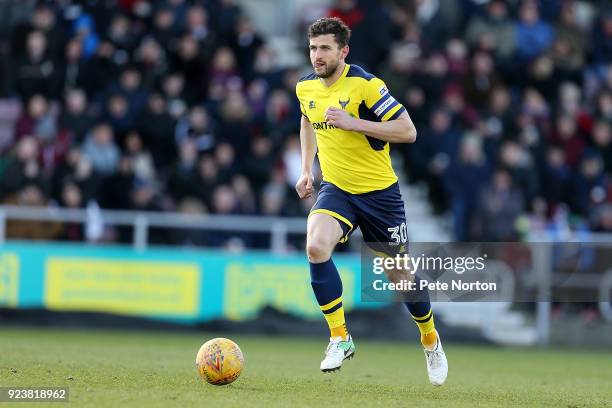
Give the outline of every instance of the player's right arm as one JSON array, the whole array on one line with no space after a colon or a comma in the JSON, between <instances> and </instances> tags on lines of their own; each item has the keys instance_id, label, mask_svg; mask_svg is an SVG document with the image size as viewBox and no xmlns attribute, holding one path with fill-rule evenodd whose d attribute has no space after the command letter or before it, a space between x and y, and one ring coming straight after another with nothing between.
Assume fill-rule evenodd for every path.
<instances>
[{"instance_id":1,"label":"player's right arm","mask_svg":"<svg viewBox=\"0 0 612 408\"><path fill-rule=\"evenodd\" d=\"M302 114L301 121L300 134L302 166L301 171L301 175L295 187L300 198L307 198L311 196L313 192L313 178L312 169L317 147L315 131L312 125L306 116Z\"/></svg>"}]
</instances>

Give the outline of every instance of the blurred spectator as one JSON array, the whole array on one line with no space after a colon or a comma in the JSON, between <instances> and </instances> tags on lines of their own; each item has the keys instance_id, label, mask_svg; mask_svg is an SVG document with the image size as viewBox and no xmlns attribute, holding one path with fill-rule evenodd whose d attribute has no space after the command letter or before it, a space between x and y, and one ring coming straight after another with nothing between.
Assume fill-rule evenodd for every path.
<instances>
[{"instance_id":1,"label":"blurred spectator","mask_svg":"<svg viewBox=\"0 0 612 408\"><path fill-rule=\"evenodd\" d=\"M250 183L246 177L242 175L235 175L231 181L231 185L236 195L237 200L240 214L249 215L256 214L256 203L255 196L252 190Z\"/></svg>"},{"instance_id":2,"label":"blurred spectator","mask_svg":"<svg viewBox=\"0 0 612 408\"><path fill-rule=\"evenodd\" d=\"M153 37L149 36L142 39L141 43L135 53L135 58L134 58L137 69L142 75L142 84L145 89L153 89L168 68L166 53L159 43Z\"/></svg>"},{"instance_id":3,"label":"blurred spectator","mask_svg":"<svg viewBox=\"0 0 612 408\"><path fill-rule=\"evenodd\" d=\"M434 53L429 58L424 61L424 65L420 73L414 81L423 87L424 92L434 100L439 100L443 93L449 90L448 87L450 80L448 73L449 67L445 57L440 53ZM458 89L456 88L452 88L453 91Z\"/></svg>"},{"instance_id":4,"label":"blurred spectator","mask_svg":"<svg viewBox=\"0 0 612 408\"><path fill-rule=\"evenodd\" d=\"M486 7L486 11L484 15L477 15L470 20L466 29L465 38L468 44L473 48L493 52L496 58L500 61L509 61L515 52L516 44L516 40L515 28L508 14L508 7L505 1L501 0L491 0Z\"/></svg>"},{"instance_id":5,"label":"blurred spectator","mask_svg":"<svg viewBox=\"0 0 612 408\"><path fill-rule=\"evenodd\" d=\"M571 168L567 165L565 153L563 149L557 146L551 146L546 153L546 161L543 167L542 176L542 195L546 202L551 206L559 202L566 202L569 194L568 190L568 186L571 180L572 173Z\"/></svg>"},{"instance_id":6,"label":"blurred spectator","mask_svg":"<svg viewBox=\"0 0 612 408\"><path fill-rule=\"evenodd\" d=\"M610 90L606 90L601 92L596 96L595 105L595 114L599 117L608 121L612 121L612 89Z\"/></svg>"},{"instance_id":7,"label":"blurred spectator","mask_svg":"<svg viewBox=\"0 0 612 408\"><path fill-rule=\"evenodd\" d=\"M575 119L567 115L563 115L557 118L555 125L550 138L551 142L557 144L563 148L565 153L567 163L572 167L576 167L585 147L585 142L579 132Z\"/></svg>"},{"instance_id":8,"label":"blurred spectator","mask_svg":"<svg viewBox=\"0 0 612 408\"><path fill-rule=\"evenodd\" d=\"M249 122L251 118L251 113L246 99L243 94L237 91L233 91L228 94L220 109L220 113L219 136L230 141L242 161L247 152L242 149L243 146L249 146L251 141L251 130L249 126Z\"/></svg>"},{"instance_id":9,"label":"blurred spectator","mask_svg":"<svg viewBox=\"0 0 612 408\"><path fill-rule=\"evenodd\" d=\"M73 183L77 185L83 197L83 202L96 197L98 186L98 180L94 177L92 164L77 146L72 146L66 154L65 159L56 167L51 179L52 195L57 201L62 202L62 190L65 183Z\"/></svg>"},{"instance_id":10,"label":"blurred spectator","mask_svg":"<svg viewBox=\"0 0 612 408\"><path fill-rule=\"evenodd\" d=\"M38 1L36 0L26 0L18 2L9 1L0 3L0 38L6 39L8 42L10 58L16 59L22 56L25 50L25 42L27 35L33 28L33 17Z\"/></svg>"},{"instance_id":11,"label":"blurred spectator","mask_svg":"<svg viewBox=\"0 0 612 408\"><path fill-rule=\"evenodd\" d=\"M15 124L15 141L26 135L35 135L37 128L45 128L49 122L54 122L48 101L43 95L38 94L32 96L27 102L27 109L22 114Z\"/></svg>"},{"instance_id":12,"label":"blurred spectator","mask_svg":"<svg viewBox=\"0 0 612 408\"><path fill-rule=\"evenodd\" d=\"M591 230L598 232L612 232L612 204L607 203L597 208L596 208L591 217Z\"/></svg>"},{"instance_id":13,"label":"blurred spectator","mask_svg":"<svg viewBox=\"0 0 612 408\"><path fill-rule=\"evenodd\" d=\"M233 90L239 90L242 86L242 82L239 76L239 72L236 63L236 58L234 53L230 47L222 47L216 51L213 57L210 73L210 80L211 86L220 86L224 91Z\"/></svg>"},{"instance_id":14,"label":"blurred spectator","mask_svg":"<svg viewBox=\"0 0 612 408\"><path fill-rule=\"evenodd\" d=\"M475 134L467 133L462 137L457 159L453 158L452 163L445 173L445 183L450 199L450 204L453 216L453 228L456 239L463 241L473 238L472 227L473 219L480 191L488 178L488 171L489 165L483 153L481 139Z\"/></svg>"},{"instance_id":15,"label":"blurred spectator","mask_svg":"<svg viewBox=\"0 0 612 408\"><path fill-rule=\"evenodd\" d=\"M237 198L235 193L233 189L228 185L218 185L212 192L212 207L214 212L218 214L235 214L239 213L239 208Z\"/></svg>"},{"instance_id":16,"label":"blurred spectator","mask_svg":"<svg viewBox=\"0 0 612 408\"><path fill-rule=\"evenodd\" d=\"M521 61L530 61L547 48L552 43L553 39L554 31L550 24L541 19L537 3L533 0L524 0L521 5L519 11L519 20L516 26L516 34L517 56Z\"/></svg>"},{"instance_id":17,"label":"blurred spectator","mask_svg":"<svg viewBox=\"0 0 612 408\"><path fill-rule=\"evenodd\" d=\"M524 198L521 191L512 185L512 178L506 169L498 169L493 174L490 183L487 184L480 193L478 206L479 240L490 242L501 241L514 241L517 237L516 221L524 208Z\"/></svg>"},{"instance_id":18,"label":"blurred spectator","mask_svg":"<svg viewBox=\"0 0 612 408\"><path fill-rule=\"evenodd\" d=\"M607 197L607 182L604 171L601 157L593 152L587 152L580 162L579 170L572 181L571 186L571 198L570 202L572 210L581 215L586 216L589 214L594 205L602 203Z\"/></svg>"},{"instance_id":19,"label":"blurred spectator","mask_svg":"<svg viewBox=\"0 0 612 408\"><path fill-rule=\"evenodd\" d=\"M83 148L84 153L92 164L95 172L103 176L111 175L116 172L119 159L119 150L114 141L113 128L106 123L102 123L95 126L86 138Z\"/></svg>"},{"instance_id":20,"label":"blurred spectator","mask_svg":"<svg viewBox=\"0 0 612 408\"><path fill-rule=\"evenodd\" d=\"M132 206L131 204L131 209L139 211L162 211L163 209L160 202L159 197L155 188L151 183L143 182L137 180L132 191L131 198ZM159 242L158 240L154 240L154 242Z\"/></svg>"},{"instance_id":21,"label":"blurred spectator","mask_svg":"<svg viewBox=\"0 0 612 408\"><path fill-rule=\"evenodd\" d=\"M299 115L296 116L297 111L294 111L289 93L283 89L277 89L270 94L266 108L266 126L264 130L274 141L278 143L289 133L295 128L297 121L299 121Z\"/></svg>"},{"instance_id":22,"label":"blurred spectator","mask_svg":"<svg viewBox=\"0 0 612 408\"><path fill-rule=\"evenodd\" d=\"M275 184L269 184L263 189L262 193L260 207L261 205L261 211L263 215L272 216L282 216L285 199L285 189L281 185Z\"/></svg>"},{"instance_id":23,"label":"blurred spectator","mask_svg":"<svg viewBox=\"0 0 612 408\"><path fill-rule=\"evenodd\" d=\"M593 126L592 137L593 149L603 160L605 171L610 174L612 174L612 125L610 122L603 120L597 120Z\"/></svg>"},{"instance_id":24,"label":"blurred spectator","mask_svg":"<svg viewBox=\"0 0 612 408\"><path fill-rule=\"evenodd\" d=\"M79 209L83 207L83 198L82 193L78 185L69 181L62 186L61 199L60 203L63 207L75 209ZM83 225L79 223L66 223L63 230L62 239L69 241L80 241L84 240Z\"/></svg>"},{"instance_id":25,"label":"blurred spectator","mask_svg":"<svg viewBox=\"0 0 612 408\"><path fill-rule=\"evenodd\" d=\"M93 125L95 120L93 116L89 114L87 97L85 93L82 89L69 89L64 96L64 108L59 119L60 126L70 132L71 132L73 141L77 143L82 143L86 134Z\"/></svg>"},{"instance_id":26,"label":"blurred spectator","mask_svg":"<svg viewBox=\"0 0 612 408\"><path fill-rule=\"evenodd\" d=\"M262 79L256 79L251 82L247 88L246 93L250 109L253 115L253 123L260 128L265 125L266 117L266 112L268 93L268 85L266 81Z\"/></svg>"},{"instance_id":27,"label":"blurred spectator","mask_svg":"<svg viewBox=\"0 0 612 408\"><path fill-rule=\"evenodd\" d=\"M593 46L593 55L594 61L598 64L606 64L612 62L612 9L604 10L595 23L592 36Z\"/></svg>"},{"instance_id":28,"label":"blurred spectator","mask_svg":"<svg viewBox=\"0 0 612 408\"><path fill-rule=\"evenodd\" d=\"M241 77L248 81L252 79L254 75L254 67L255 57L259 48L263 46L264 41L260 35L256 32L252 22L247 16L240 16L237 21L229 43L236 56L236 61L240 71Z\"/></svg>"},{"instance_id":29,"label":"blurred spectator","mask_svg":"<svg viewBox=\"0 0 612 408\"><path fill-rule=\"evenodd\" d=\"M150 149L153 156L156 167L162 169L166 169L175 159L177 150L175 143L174 135L175 121L168 112L165 99L159 93L154 93L149 96L146 107L136 120L136 127L142 135L145 143Z\"/></svg>"},{"instance_id":30,"label":"blurred spectator","mask_svg":"<svg viewBox=\"0 0 612 408\"><path fill-rule=\"evenodd\" d=\"M219 205L213 205L213 190L220 184L219 179L219 166L213 155L204 155L199 160L195 169L195 177L190 187L188 188L196 193L198 198L214 213L218 212L219 208Z\"/></svg>"},{"instance_id":31,"label":"blurred spectator","mask_svg":"<svg viewBox=\"0 0 612 408\"><path fill-rule=\"evenodd\" d=\"M133 127L133 118L130 114L129 109L129 101L121 94L117 93L110 96L107 100L105 108L105 113L103 117L103 120L108 123L115 132L119 140L123 140L126 133L129 129Z\"/></svg>"},{"instance_id":32,"label":"blurred spectator","mask_svg":"<svg viewBox=\"0 0 612 408\"><path fill-rule=\"evenodd\" d=\"M173 69L179 72L183 75L185 80L189 85L184 91L186 101L191 105L204 98L207 92L209 80L208 71L209 73L209 61L204 53L200 48L196 39L188 35L184 35L179 41L177 49L173 55L172 64Z\"/></svg>"},{"instance_id":33,"label":"blurred spectator","mask_svg":"<svg viewBox=\"0 0 612 408\"><path fill-rule=\"evenodd\" d=\"M403 44L398 44L391 47L388 66L384 69L382 77L384 78L385 83L391 92L399 97L405 93L413 81L410 76L415 73L418 59L420 51L409 45Z\"/></svg>"},{"instance_id":34,"label":"blurred spectator","mask_svg":"<svg viewBox=\"0 0 612 408\"><path fill-rule=\"evenodd\" d=\"M218 42L215 33L209 29L209 16L205 8L200 5L196 4L187 9L187 32L197 42L200 54L205 61L210 61L210 60Z\"/></svg>"},{"instance_id":35,"label":"blurred spectator","mask_svg":"<svg viewBox=\"0 0 612 408\"><path fill-rule=\"evenodd\" d=\"M58 72L59 67L49 55L48 44L47 39L43 33L39 31L33 31L27 35L26 48L26 52L24 56L17 60L14 73L15 81L14 80L15 88L22 99L27 100L36 94L41 94L45 96L51 96L53 92L54 79Z\"/></svg>"},{"instance_id":36,"label":"blurred spectator","mask_svg":"<svg viewBox=\"0 0 612 408\"><path fill-rule=\"evenodd\" d=\"M80 39L84 57L89 58L95 54L100 42L100 38L96 30L96 25L94 20L91 15L84 13L79 16L74 22L73 29L76 35L76 38ZM102 25L104 28L106 25Z\"/></svg>"},{"instance_id":37,"label":"blurred spectator","mask_svg":"<svg viewBox=\"0 0 612 408\"><path fill-rule=\"evenodd\" d=\"M185 77L180 73L176 72L166 76L162 80L162 86L163 97L166 99L168 112L174 120L181 118L187 112L187 95L185 89Z\"/></svg>"},{"instance_id":38,"label":"blurred spectator","mask_svg":"<svg viewBox=\"0 0 612 408\"><path fill-rule=\"evenodd\" d=\"M492 90L499 84L499 80L493 70L493 63L492 59L487 53L481 52L477 52L473 57L471 63L471 68L462 80L463 91L466 98L478 109L485 109L488 105L491 95Z\"/></svg>"},{"instance_id":39,"label":"blurred spectator","mask_svg":"<svg viewBox=\"0 0 612 408\"><path fill-rule=\"evenodd\" d=\"M527 85L530 86L539 91L544 98L549 101L553 101L557 99L558 88L558 84L560 80L560 76L555 66L554 62L549 56L541 55L534 59L528 67Z\"/></svg>"},{"instance_id":40,"label":"blurred spectator","mask_svg":"<svg viewBox=\"0 0 612 408\"><path fill-rule=\"evenodd\" d=\"M267 181L271 173L275 163L275 157L272 144L270 140L264 136L259 135L252 140L250 153L248 154L244 168L245 173L256 191L261 191L264 185Z\"/></svg>"},{"instance_id":41,"label":"blurred spectator","mask_svg":"<svg viewBox=\"0 0 612 408\"><path fill-rule=\"evenodd\" d=\"M133 171L136 181L149 185L154 185L156 182L156 173L152 157L149 151L145 147L141 135L135 131L130 131L127 135L124 142L125 146L124 151L125 155L130 158Z\"/></svg>"},{"instance_id":42,"label":"blurred spectator","mask_svg":"<svg viewBox=\"0 0 612 408\"><path fill-rule=\"evenodd\" d=\"M236 159L236 154L232 145L226 142L221 142L216 148L214 154L215 160L218 166L218 174L217 178L220 183L229 183L232 177L239 172L240 166Z\"/></svg>"},{"instance_id":43,"label":"blurred spectator","mask_svg":"<svg viewBox=\"0 0 612 408\"><path fill-rule=\"evenodd\" d=\"M108 90L109 95L121 95L127 103L126 109L127 115L131 118L139 114L146 104L148 93L143 87L141 73L135 67L131 66L123 69L120 75L118 83L111 84Z\"/></svg>"},{"instance_id":44,"label":"blurred spectator","mask_svg":"<svg viewBox=\"0 0 612 408\"><path fill-rule=\"evenodd\" d=\"M522 145L513 141L507 141L500 147L499 156L499 165L505 168L512 177L513 185L520 189L525 198L526 204L529 209L535 197L538 197L540 192L539 180L536 172L532 154Z\"/></svg>"},{"instance_id":45,"label":"blurred spectator","mask_svg":"<svg viewBox=\"0 0 612 408\"><path fill-rule=\"evenodd\" d=\"M117 170L111 175L106 177L101 183L100 191L102 191L100 203L101 207L112 209L129 209L133 208L132 197L137 182L134 173L133 161L127 156L123 156L118 159ZM124 240L129 241L128 233L125 229L121 229L120 234L125 236Z\"/></svg>"},{"instance_id":46,"label":"blurred spectator","mask_svg":"<svg viewBox=\"0 0 612 408\"><path fill-rule=\"evenodd\" d=\"M86 63L83 57L82 50L82 46L79 40L75 38L73 38L66 44L64 58L64 63L58 66L58 72L56 76L56 83L54 84L53 95L54 97L59 98L65 90L72 88L80 87L86 81L85 76L87 71Z\"/></svg>"},{"instance_id":47,"label":"blurred spectator","mask_svg":"<svg viewBox=\"0 0 612 408\"><path fill-rule=\"evenodd\" d=\"M551 48L551 56L556 66L562 73L563 79L572 80L579 80L581 75L581 70L585 64L586 52L589 46L586 33L578 23L576 2L572 1L562 3L559 20L555 27L555 31L556 37Z\"/></svg>"},{"instance_id":48,"label":"blurred spectator","mask_svg":"<svg viewBox=\"0 0 612 408\"><path fill-rule=\"evenodd\" d=\"M428 185L429 198L435 212L440 213L447 209L447 198L444 186L444 175L456 156L458 151L461 135L452 125L452 118L446 110L439 109L432 112L428 128L425 135L419 136L411 151L410 162L414 177L418 180L425 180Z\"/></svg>"},{"instance_id":49,"label":"blurred spectator","mask_svg":"<svg viewBox=\"0 0 612 408\"><path fill-rule=\"evenodd\" d=\"M517 116L517 110L513 103L509 89L503 86L498 86L491 90L490 97L488 104L486 118L487 134L493 136L498 136L511 134L516 132L516 126L513 119Z\"/></svg>"},{"instance_id":50,"label":"blurred spectator","mask_svg":"<svg viewBox=\"0 0 612 408\"><path fill-rule=\"evenodd\" d=\"M176 17L173 11L168 7L162 5L155 13L153 19L153 25L152 32L154 36L160 44L165 50L172 50L174 46L175 37L178 31L175 27L175 23Z\"/></svg>"},{"instance_id":51,"label":"blurred spectator","mask_svg":"<svg viewBox=\"0 0 612 408\"><path fill-rule=\"evenodd\" d=\"M423 38L424 48L431 50L441 50L444 46L452 34L458 27L462 13L461 7L456 1L448 0L421 0L416 2L416 17L423 31L426 35Z\"/></svg>"},{"instance_id":52,"label":"blurred spectator","mask_svg":"<svg viewBox=\"0 0 612 408\"><path fill-rule=\"evenodd\" d=\"M43 186L43 177L40 165L38 161L39 152L38 145L34 137L28 135L20 139L15 148L13 153L7 161L2 172L0 196L4 200L16 193L22 188L27 185L32 185Z\"/></svg>"},{"instance_id":53,"label":"blurred spectator","mask_svg":"<svg viewBox=\"0 0 612 408\"><path fill-rule=\"evenodd\" d=\"M418 129L423 129L427 126L428 114L430 107L428 103L429 101L425 93L421 87L417 86L411 86L406 90L404 100L405 105L410 111L411 118Z\"/></svg>"},{"instance_id":54,"label":"blurred spectator","mask_svg":"<svg viewBox=\"0 0 612 408\"><path fill-rule=\"evenodd\" d=\"M198 156L197 147L195 141L191 139L184 139L178 146L179 157L177 162L171 172L166 187L167 191L176 204L177 203L188 197L196 197L196 174L198 170Z\"/></svg>"},{"instance_id":55,"label":"blurred spectator","mask_svg":"<svg viewBox=\"0 0 612 408\"><path fill-rule=\"evenodd\" d=\"M111 22L103 36L114 47L115 51L114 59L123 66L129 59L130 54L133 52L137 45L137 39L133 32L133 28L130 20L124 14L117 14L112 18Z\"/></svg>"},{"instance_id":56,"label":"blurred spectator","mask_svg":"<svg viewBox=\"0 0 612 408\"><path fill-rule=\"evenodd\" d=\"M179 120L177 123L175 131L175 140L178 145L188 138L194 140L199 152L208 152L214 149L216 142L216 138L212 130L209 117L205 109L199 106L195 106L189 111L189 115Z\"/></svg>"},{"instance_id":57,"label":"blurred spectator","mask_svg":"<svg viewBox=\"0 0 612 408\"><path fill-rule=\"evenodd\" d=\"M174 27L177 29L185 27L186 23L186 16L188 8L187 0L165 0L164 2L166 7L168 7L175 16Z\"/></svg>"}]
</instances>

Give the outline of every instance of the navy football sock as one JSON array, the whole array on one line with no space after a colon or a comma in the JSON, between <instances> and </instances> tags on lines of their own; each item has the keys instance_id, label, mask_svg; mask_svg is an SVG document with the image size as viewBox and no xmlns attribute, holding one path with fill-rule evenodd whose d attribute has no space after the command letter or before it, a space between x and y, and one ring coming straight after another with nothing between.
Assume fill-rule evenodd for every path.
<instances>
[{"instance_id":1,"label":"navy football sock","mask_svg":"<svg viewBox=\"0 0 612 408\"><path fill-rule=\"evenodd\" d=\"M315 294L317 301L320 306L323 306L333 301L342 295L342 283L336 267L331 258L329 260L321 263L310 263L311 284Z\"/></svg>"},{"instance_id":2,"label":"navy football sock","mask_svg":"<svg viewBox=\"0 0 612 408\"><path fill-rule=\"evenodd\" d=\"M335 337L339 336L345 338L348 334L346 327L342 299L342 283L338 271L330 257L330 260L320 263L310 263L311 283L315 296L327 322L330 329L331 337Z\"/></svg>"}]
</instances>

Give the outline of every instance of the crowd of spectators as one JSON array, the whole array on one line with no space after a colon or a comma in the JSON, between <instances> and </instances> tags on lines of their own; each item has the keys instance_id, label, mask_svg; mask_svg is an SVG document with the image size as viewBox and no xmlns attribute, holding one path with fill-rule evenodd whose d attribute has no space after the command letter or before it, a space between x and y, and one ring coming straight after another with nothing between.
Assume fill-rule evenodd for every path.
<instances>
[{"instance_id":1,"label":"crowd of spectators","mask_svg":"<svg viewBox=\"0 0 612 408\"><path fill-rule=\"evenodd\" d=\"M291 190L299 160L299 109L294 100L294 87L299 75L298 70L276 67L270 49L237 4L230 0L193 1L181 0L153 1L31 1L0 3L3 16L2 51L0 119L0 200L19 205L56 205L80 209L92 204L99 208L225 214L263 214L284 216L303 215L311 203L301 203ZM86 229L72 226L63 229L35 228L35 234L74 240L85 239ZM128 240L130 235L116 232L95 239ZM9 225L9 233L26 234L22 223ZM185 234L178 239L208 242L196 234Z\"/></svg>"},{"instance_id":2,"label":"crowd of spectators","mask_svg":"<svg viewBox=\"0 0 612 408\"><path fill-rule=\"evenodd\" d=\"M385 80L390 90L408 109L419 133L415 145L397 146L404 156L406 172L413 180L427 183L431 202L437 213L452 213L454 238L460 240L502 241L519 239L529 232L548 230L563 237L569 230L612 232L612 3L565 0L468 1L441 0L389 1L387 10L376 8L374 2L338 0L331 14L343 18L353 29L351 61L362 64Z\"/></svg>"},{"instance_id":3,"label":"crowd of spectators","mask_svg":"<svg viewBox=\"0 0 612 408\"><path fill-rule=\"evenodd\" d=\"M280 67L264 38L234 0L49 0L0 1L0 201L20 205L56 205L73 208L98 206L102 208L224 214L305 215L313 202L299 200L292 189L300 171L299 108L294 93L295 83L309 66ZM452 213L456 240L516 240L524 230L577 228L612 232L612 154L612 9L603 4L581 1L546 1L400 0L378 1L336 0L323 14L341 17L353 30L348 62L359 64L384 79L393 94L406 106L419 131L416 144L393 147L404 157L405 170L412 181L426 183L435 211ZM129 240L129 234L88 231L77 225L29 230L21 223L12 227L17 236L39 235L70 240L96 239ZM162 242L223 245L230 236L193 234L159 234ZM302 21L294 34L302 38L308 21Z\"/></svg>"}]
</instances>

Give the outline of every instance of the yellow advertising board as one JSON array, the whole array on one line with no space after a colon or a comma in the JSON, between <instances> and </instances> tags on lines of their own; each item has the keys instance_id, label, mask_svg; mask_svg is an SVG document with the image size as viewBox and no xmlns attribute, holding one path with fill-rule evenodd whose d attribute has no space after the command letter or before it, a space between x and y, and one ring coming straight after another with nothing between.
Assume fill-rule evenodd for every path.
<instances>
[{"instance_id":1,"label":"yellow advertising board","mask_svg":"<svg viewBox=\"0 0 612 408\"><path fill-rule=\"evenodd\" d=\"M46 281L44 292L44 303L49 309L60 310L99 311L131 315L172 316L194 317L198 315L201 278L200 266L196 263L178 262L143 261L116 259L109 260L105 259L66 257L48 257L45 267Z\"/></svg>"}]
</instances>

